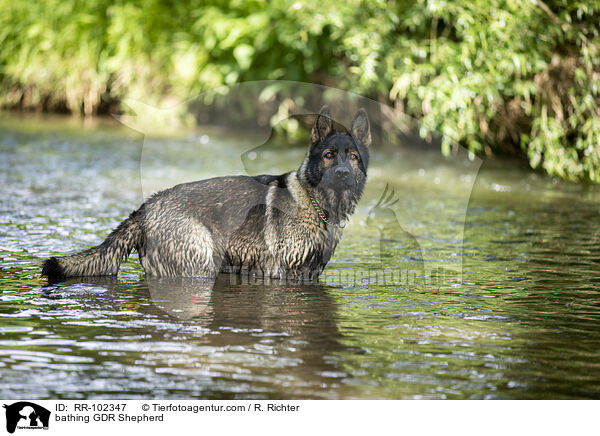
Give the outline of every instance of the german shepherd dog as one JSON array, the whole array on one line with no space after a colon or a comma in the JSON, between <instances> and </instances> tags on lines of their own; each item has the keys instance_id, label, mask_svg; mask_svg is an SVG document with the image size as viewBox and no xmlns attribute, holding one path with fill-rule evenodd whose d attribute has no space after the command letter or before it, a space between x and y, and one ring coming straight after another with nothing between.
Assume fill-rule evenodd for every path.
<instances>
[{"instance_id":1,"label":"german shepherd dog","mask_svg":"<svg viewBox=\"0 0 600 436\"><path fill-rule=\"evenodd\" d=\"M336 132L328 106L322 106L312 129L307 153L299 169L282 175L228 176L181 184L155 194L125 220L99 245L77 254L50 258L43 264L42 273L50 279L84 276L116 275L121 262L135 249L146 274L151 276L214 277L220 272L245 273L280 279L312 280L317 278L333 255L346 221L353 212L365 186L371 140L370 126L366 112L362 108L356 113L349 131Z\"/></svg>"}]
</instances>

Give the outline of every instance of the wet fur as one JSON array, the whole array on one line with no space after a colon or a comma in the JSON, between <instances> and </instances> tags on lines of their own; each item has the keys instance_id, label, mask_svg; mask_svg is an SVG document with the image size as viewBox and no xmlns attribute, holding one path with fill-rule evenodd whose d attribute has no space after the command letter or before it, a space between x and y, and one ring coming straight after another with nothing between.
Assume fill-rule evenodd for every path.
<instances>
[{"instance_id":1,"label":"wet fur","mask_svg":"<svg viewBox=\"0 0 600 436\"><path fill-rule=\"evenodd\" d=\"M42 274L52 279L70 277L116 275L121 262L135 249L146 274L156 276L214 277L220 272L257 274L282 279L314 279L321 273L333 254L342 232L341 225L353 212L365 186L371 137L366 113L361 109L357 114L349 132L335 132L328 108L324 106L317 117L306 156L299 169L282 175L240 176L221 177L177 185L154 195L117 227L100 245L74 255L50 258L43 265ZM335 154L336 159L324 158L324 153ZM338 173L346 173L343 184ZM317 203L323 218L313 203Z\"/></svg>"}]
</instances>

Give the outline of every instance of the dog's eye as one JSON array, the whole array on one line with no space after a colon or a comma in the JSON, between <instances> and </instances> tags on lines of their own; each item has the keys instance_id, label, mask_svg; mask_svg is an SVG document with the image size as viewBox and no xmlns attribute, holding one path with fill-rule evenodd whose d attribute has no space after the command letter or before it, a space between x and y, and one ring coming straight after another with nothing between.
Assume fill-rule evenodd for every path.
<instances>
[{"instance_id":1,"label":"dog's eye","mask_svg":"<svg viewBox=\"0 0 600 436\"><path fill-rule=\"evenodd\" d=\"M328 159L333 159L335 156L335 152L331 151L329 151L324 154L324 157Z\"/></svg>"},{"instance_id":2,"label":"dog's eye","mask_svg":"<svg viewBox=\"0 0 600 436\"><path fill-rule=\"evenodd\" d=\"M360 159L359 158L358 154L354 153L350 153L349 157L351 161L352 160L356 161Z\"/></svg>"}]
</instances>

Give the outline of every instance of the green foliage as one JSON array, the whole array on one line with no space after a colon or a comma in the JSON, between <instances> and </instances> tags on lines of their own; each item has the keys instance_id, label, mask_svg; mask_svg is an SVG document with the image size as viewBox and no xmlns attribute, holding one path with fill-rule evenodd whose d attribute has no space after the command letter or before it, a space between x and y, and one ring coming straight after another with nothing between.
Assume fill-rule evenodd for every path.
<instances>
[{"instance_id":1,"label":"green foliage","mask_svg":"<svg viewBox=\"0 0 600 436\"><path fill-rule=\"evenodd\" d=\"M455 140L479 154L524 152L532 166L567 179L600 182L600 0L528 0L486 0L353 1L334 3L311 0L287 1L189 1L47 0L30 2L0 1L0 106L64 110L91 115L129 97L159 105L183 99L216 87L251 80L278 79L305 81L339 87L387 102L444 134L443 151Z\"/></svg>"}]
</instances>

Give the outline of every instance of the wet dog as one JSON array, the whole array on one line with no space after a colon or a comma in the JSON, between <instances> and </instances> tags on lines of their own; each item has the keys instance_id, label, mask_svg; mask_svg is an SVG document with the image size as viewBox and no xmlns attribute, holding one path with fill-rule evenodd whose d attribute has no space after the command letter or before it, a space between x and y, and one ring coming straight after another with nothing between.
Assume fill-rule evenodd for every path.
<instances>
[{"instance_id":1,"label":"wet dog","mask_svg":"<svg viewBox=\"0 0 600 436\"><path fill-rule=\"evenodd\" d=\"M50 258L43 264L42 273L52 279L83 276L116 275L121 262L135 249L147 275L158 276L215 277L219 272L246 273L281 279L316 279L333 255L346 221L353 212L362 194L366 181L371 135L367 113L361 108L355 115L349 131L336 132L328 106L323 106L314 123L307 153L298 170L281 175L239 176L220 177L179 185L155 194L125 220L99 245L77 254Z\"/></svg>"}]
</instances>

